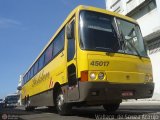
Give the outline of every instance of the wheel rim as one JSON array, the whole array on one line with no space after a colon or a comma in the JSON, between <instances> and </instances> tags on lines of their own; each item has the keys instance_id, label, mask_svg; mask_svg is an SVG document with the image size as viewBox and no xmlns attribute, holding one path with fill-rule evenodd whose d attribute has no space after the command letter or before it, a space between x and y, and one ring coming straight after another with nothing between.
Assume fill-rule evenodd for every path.
<instances>
[{"instance_id":1,"label":"wheel rim","mask_svg":"<svg viewBox=\"0 0 160 120\"><path fill-rule=\"evenodd\" d=\"M59 110L62 110L62 106L64 103L64 98L63 94L59 94L59 96L57 98L57 106Z\"/></svg>"}]
</instances>

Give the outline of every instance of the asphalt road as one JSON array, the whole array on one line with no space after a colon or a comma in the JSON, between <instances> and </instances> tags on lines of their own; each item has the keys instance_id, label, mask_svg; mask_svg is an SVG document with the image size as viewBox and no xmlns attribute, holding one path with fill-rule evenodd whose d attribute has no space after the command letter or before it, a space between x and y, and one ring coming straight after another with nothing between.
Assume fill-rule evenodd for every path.
<instances>
[{"instance_id":1,"label":"asphalt road","mask_svg":"<svg viewBox=\"0 0 160 120\"><path fill-rule=\"evenodd\" d=\"M89 120L93 119L104 120L144 120L160 120L160 102L145 102L141 101L143 102L132 102L122 103L118 111L117 111L113 113L106 113L105 110L101 107L97 107L73 108L73 114L69 116L61 116L56 113L57 112L51 111L50 111L46 108L45 107L36 109L32 112L26 112L23 107L12 108L2 109L0 111L1 115L0 116L0 120L3 118L4 119L8 117L9 119L25 120Z\"/></svg>"}]
</instances>

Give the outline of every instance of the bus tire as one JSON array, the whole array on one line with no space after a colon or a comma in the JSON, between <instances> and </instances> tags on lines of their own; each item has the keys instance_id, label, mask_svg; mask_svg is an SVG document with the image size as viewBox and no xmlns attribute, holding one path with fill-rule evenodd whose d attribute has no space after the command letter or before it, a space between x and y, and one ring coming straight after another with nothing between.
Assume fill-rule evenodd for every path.
<instances>
[{"instance_id":1,"label":"bus tire","mask_svg":"<svg viewBox=\"0 0 160 120\"><path fill-rule=\"evenodd\" d=\"M56 99L55 103L57 112L59 113L57 114L64 115L70 115L71 114L71 110L72 108L70 104L68 103L64 103L64 96L61 90L58 90L57 92Z\"/></svg>"},{"instance_id":2,"label":"bus tire","mask_svg":"<svg viewBox=\"0 0 160 120\"><path fill-rule=\"evenodd\" d=\"M25 110L28 111L33 111L34 109L34 107L32 106L30 106L30 101L28 96L27 99L25 101Z\"/></svg>"},{"instance_id":3,"label":"bus tire","mask_svg":"<svg viewBox=\"0 0 160 120\"><path fill-rule=\"evenodd\" d=\"M107 104L103 105L103 108L108 112L115 112L119 107L120 103L116 103L112 104Z\"/></svg>"},{"instance_id":4,"label":"bus tire","mask_svg":"<svg viewBox=\"0 0 160 120\"><path fill-rule=\"evenodd\" d=\"M48 106L48 110L52 112L53 110L53 112L56 111L56 107L54 106Z\"/></svg>"}]
</instances>

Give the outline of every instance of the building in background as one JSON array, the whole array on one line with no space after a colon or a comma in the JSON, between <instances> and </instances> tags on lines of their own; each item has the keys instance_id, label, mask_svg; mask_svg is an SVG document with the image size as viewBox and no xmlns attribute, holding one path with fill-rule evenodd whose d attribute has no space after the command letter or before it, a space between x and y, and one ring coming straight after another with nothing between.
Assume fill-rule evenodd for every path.
<instances>
[{"instance_id":1,"label":"building in background","mask_svg":"<svg viewBox=\"0 0 160 120\"><path fill-rule=\"evenodd\" d=\"M126 15L135 19L136 19L140 26L142 31L142 34L147 45L148 49L148 53L151 59L153 71L153 77L155 84L155 89L153 97L153 99L160 100L160 0L106 0L106 9L110 10L111 11L117 12L121 14Z\"/></svg>"},{"instance_id":2,"label":"building in background","mask_svg":"<svg viewBox=\"0 0 160 120\"><path fill-rule=\"evenodd\" d=\"M18 105L22 106L20 105L22 105L21 98L21 90L23 78L23 75L20 75L20 78L18 83L17 92L18 97L19 95L18 101Z\"/></svg>"}]
</instances>

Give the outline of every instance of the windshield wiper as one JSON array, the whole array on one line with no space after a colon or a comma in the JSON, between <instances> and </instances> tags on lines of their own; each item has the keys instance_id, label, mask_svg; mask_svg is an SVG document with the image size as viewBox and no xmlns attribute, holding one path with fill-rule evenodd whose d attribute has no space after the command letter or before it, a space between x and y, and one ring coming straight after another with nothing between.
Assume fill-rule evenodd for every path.
<instances>
[{"instance_id":1,"label":"windshield wiper","mask_svg":"<svg viewBox=\"0 0 160 120\"><path fill-rule=\"evenodd\" d=\"M140 59L141 59L141 56L139 52L135 46L131 43L129 41L125 40L126 43L127 41L130 45L136 52Z\"/></svg>"},{"instance_id":2,"label":"windshield wiper","mask_svg":"<svg viewBox=\"0 0 160 120\"><path fill-rule=\"evenodd\" d=\"M113 49L109 48L101 47L96 47L96 51L98 49L99 51L99 49L101 50L105 50L107 52L114 52Z\"/></svg>"},{"instance_id":3,"label":"windshield wiper","mask_svg":"<svg viewBox=\"0 0 160 120\"><path fill-rule=\"evenodd\" d=\"M135 51L140 59L142 58L139 52L135 46L127 40L125 39L122 33L122 31L120 31L120 34L121 38L120 36L121 44L123 40L123 46L126 48L125 42L129 43L130 45Z\"/></svg>"}]
</instances>

